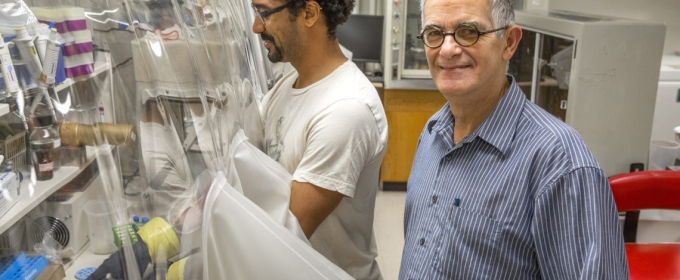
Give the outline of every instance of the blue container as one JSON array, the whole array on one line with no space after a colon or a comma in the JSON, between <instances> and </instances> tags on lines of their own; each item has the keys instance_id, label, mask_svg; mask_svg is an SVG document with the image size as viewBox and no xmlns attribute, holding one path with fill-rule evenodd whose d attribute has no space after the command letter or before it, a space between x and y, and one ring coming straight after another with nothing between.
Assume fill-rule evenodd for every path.
<instances>
[{"instance_id":1,"label":"blue container","mask_svg":"<svg viewBox=\"0 0 680 280\"><path fill-rule=\"evenodd\" d=\"M0 280L7 280L20 279L33 280L46 268L48 264L47 260L43 255L30 258L26 258L23 252L18 255L2 258L0 260Z\"/></svg>"}]
</instances>

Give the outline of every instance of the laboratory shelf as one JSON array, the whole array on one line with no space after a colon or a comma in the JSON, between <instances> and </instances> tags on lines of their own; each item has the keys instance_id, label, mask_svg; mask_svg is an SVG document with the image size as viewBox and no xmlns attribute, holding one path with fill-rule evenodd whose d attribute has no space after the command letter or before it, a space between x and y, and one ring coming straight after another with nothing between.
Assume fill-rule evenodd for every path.
<instances>
[{"instance_id":1,"label":"laboratory shelf","mask_svg":"<svg viewBox=\"0 0 680 280\"><path fill-rule=\"evenodd\" d=\"M106 62L98 61L96 61L94 67L94 72L89 75L79 77L75 80L71 78L67 78L63 83L59 84L54 87L55 92L58 92L73 85L76 81L86 80L90 78L98 75L106 71L110 68L110 64Z\"/></svg>"},{"instance_id":2,"label":"laboratory shelf","mask_svg":"<svg viewBox=\"0 0 680 280\"><path fill-rule=\"evenodd\" d=\"M541 80L538 84L541 86L558 86L558 82L555 78L545 75L543 75ZM518 86L531 86L532 82L531 81L528 81L524 82L516 82Z\"/></svg>"},{"instance_id":3,"label":"laboratory shelf","mask_svg":"<svg viewBox=\"0 0 680 280\"><path fill-rule=\"evenodd\" d=\"M24 175L24 179L20 185L20 194L15 205L12 206L0 219L0 234L2 234L39 204L52 194L68 183L78 175L94 161L96 149L90 146L86 147L88 158L87 162L80 167L68 166L62 166L54 175L52 179L45 181L35 181L31 187L30 171L25 169L20 169Z\"/></svg>"}]
</instances>

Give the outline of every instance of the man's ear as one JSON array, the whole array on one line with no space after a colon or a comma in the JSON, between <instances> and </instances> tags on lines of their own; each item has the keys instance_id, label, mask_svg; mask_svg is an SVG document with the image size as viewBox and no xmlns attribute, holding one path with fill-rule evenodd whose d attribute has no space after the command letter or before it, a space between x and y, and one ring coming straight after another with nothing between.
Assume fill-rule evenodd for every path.
<instances>
[{"instance_id":1,"label":"man's ear","mask_svg":"<svg viewBox=\"0 0 680 280\"><path fill-rule=\"evenodd\" d=\"M321 8L319 4L315 1L311 0L313 1L308 1L306 4L304 21L306 26L309 27L313 26L315 23L319 21L320 16L321 12Z\"/></svg>"},{"instance_id":2,"label":"man's ear","mask_svg":"<svg viewBox=\"0 0 680 280\"><path fill-rule=\"evenodd\" d=\"M508 61L510 60L517 48L520 41L522 37L522 31L520 27L515 25L508 27L505 31L505 37L504 35L505 46L503 50L503 60Z\"/></svg>"}]
</instances>

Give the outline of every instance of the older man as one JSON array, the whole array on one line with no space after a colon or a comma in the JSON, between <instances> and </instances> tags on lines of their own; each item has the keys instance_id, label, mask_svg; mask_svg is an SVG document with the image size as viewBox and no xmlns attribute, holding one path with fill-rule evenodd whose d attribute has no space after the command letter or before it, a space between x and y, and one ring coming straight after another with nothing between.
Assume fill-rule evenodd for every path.
<instances>
[{"instance_id":1,"label":"older man","mask_svg":"<svg viewBox=\"0 0 680 280\"><path fill-rule=\"evenodd\" d=\"M577 133L565 124L526 99L513 77L506 75L506 65L514 53L521 38L521 29L514 25L513 0L421 0L424 27L420 37L426 45L426 53L432 77L448 103L429 120L421 135L408 184L405 214L405 244L399 279L628 279L628 273L622 235L612 195L605 175Z\"/></svg>"}]
</instances>

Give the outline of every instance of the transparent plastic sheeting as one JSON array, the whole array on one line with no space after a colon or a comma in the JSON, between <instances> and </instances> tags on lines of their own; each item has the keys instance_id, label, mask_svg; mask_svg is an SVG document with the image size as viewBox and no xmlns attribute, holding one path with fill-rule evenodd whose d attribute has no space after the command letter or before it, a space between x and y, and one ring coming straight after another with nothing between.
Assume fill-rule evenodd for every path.
<instances>
[{"instance_id":1,"label":"transparent plastic sheeting","mask_svg":"<svg viewBox=\"0 0 680 280\"><path fill-rule=\"evenodd\" d=\"M263 136L258 104L271 82L260 44L251 30L253 16L247 0L184 1L180 0L135 1L75 0L0 0L1 63L0 112L10 110L0 118L0 146L4 160L0 172L2 191L0 206L0 253L17 277L38 273L48 264L62 265L68 275L91 273L82 268L95 267L88 279L260 279L265 275L288 279L349 279L347 275L310 248L289 208L290 176L258 149Z\"/></svg>"}]
</instances>

